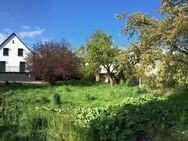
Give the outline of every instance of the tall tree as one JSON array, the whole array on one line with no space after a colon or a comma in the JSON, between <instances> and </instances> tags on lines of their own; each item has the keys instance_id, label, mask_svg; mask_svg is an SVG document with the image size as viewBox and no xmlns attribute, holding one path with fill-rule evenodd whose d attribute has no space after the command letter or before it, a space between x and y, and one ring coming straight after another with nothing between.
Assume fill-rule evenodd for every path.
<instances>
[{"instance_id":1,"label":"tall tree","mask_svg":"<svg viewBox=\"0 0 188 141\"><path fill-rule=\"evenodd\" d=\"M137 12L133 15L128 15L128 18L125 27L123 28L122 33L127 34L128 34L132 37L135 33L136 34L140 37L141 46L145 47L147 49L151 47L152 46L163 47L163 49L167 50L171 50L176 53L181 54L184 56L188 56L188 1L186 0L162 0L162 5L160 9L160 13L162 14L166 14L167 15L163 18L158 19L156 18L152 18L139 12ZM183 62L188 65L187 61L181 58L177 58L177 61L179 61ZM127 16L116 16L123 18Z\"/></svg>"},{"instance_id":2,"label":"tall tree","mask_svg":"<svg viewBox=\"0 0 188 141\"><path fill-rule=\"evenodd\" d=\"M71 51L70 46L64 39L61 43L56 43L52 41L44 43L39 43L35 45L34 45L32 53L28 55L27 60L28 67L31 72L37 76L39 76L43 79L50 83L50 84L54 84L58 78L64 79L67 77L78 75L79 71L79 58Z\"/></svg>"},{"instance_id":3,"label":"tall tree","mask_svg":"<svg viewBox=\"0 0 188 141\"><path fill-rule=\"evenodd\" d=\"M125 26L122 30L122 33L125 34L129 35L129 37L133 37L135 35L139 37L140 47L141 47L143 52L146 52L152 48L162 48L164 54L166 54L166 59L171 58L173 58L172 63L175 61L177 63L181 63L181 66L183 65L185 67L179 67L179 71L172 71L175 73L184 72L184 70L181 70L187 68L188 64L188 59L187 61L188 55L188 1L186 0L161 0L162 4L161 8L159 10L161 15L162 13L164 17L157 19L159 18L148 17L150 16L145 15L138 11L138 12L134 13L134 15L130 15L126 16L125 14L120 14L115 17L120 18L127 18L127 20ZM168 69L170 67L163 67L163 69ZM171 53L167 55L166 52L171 52ZM163 61L168 61L169 63L169 60L160 60ZM166 70L166 73L170 71ZM168 56L171 55L171 57Z\"/></svg>"},{"instance_id":4,"label":"tall tree","mask_svg":"<svg viewBox=\"0 0 188 141\"><path fill-rule=\"evenodd\" d=\"M151 47L147 50L144 49L146 48L141 47L139 42L132 42L134 43L130 43L129 47L124 49L125 50L121 50L121 52L118 56L117 62L115 64L117 71L117 73L120 78L121 79L128 80L126 79L132 80L130 79L137 80L141 80L141 76L142 78L146 75L151 78L156 76L155 75L153 72L153 69L156 69L157 65L157 63L162 57L162 50L155 47Z\"/></svg>"},{"instance_id":5,"label":"tall tree","mask_svg":"<svg viewBox=\"0 0 188 141\"><path fill-rule=\"evenodd\" d=\"M91 73L92 72L99 73L101 66L105 68L110 79L111 84L115 83L114 82L114 78L113 73L114 73L113 64L117 55L118 51L118 49L117 48L113 46L112 39L112 37L101 30L98 30L92 34L89 39L84 46L81 47L84 48L85 52L85 64Z\"/></svg>"}]
</instances>

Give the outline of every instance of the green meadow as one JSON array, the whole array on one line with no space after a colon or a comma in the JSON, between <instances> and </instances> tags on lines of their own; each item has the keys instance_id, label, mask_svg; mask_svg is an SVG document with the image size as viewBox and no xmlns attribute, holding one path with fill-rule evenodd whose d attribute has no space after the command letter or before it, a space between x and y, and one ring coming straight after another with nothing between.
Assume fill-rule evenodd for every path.
<instances>
[{"instance_id":1,"label":"green meadow","mask_svg":"<svg viewBox=\"0 0 188 141\"><path fill-rule=\"evenodd\" d=\"M107 84L84 81L70 81L66 82L58 82L55 86L50 86L46 83L36 84L16 83L0 84L0 137L1 141L36 141L65 141L119 141L167 141L184 141L188 140L188 90L184 88L170 89L143 87L130 87L123 85L119 85L111 86Z\"/></svg>"}]
</instances>

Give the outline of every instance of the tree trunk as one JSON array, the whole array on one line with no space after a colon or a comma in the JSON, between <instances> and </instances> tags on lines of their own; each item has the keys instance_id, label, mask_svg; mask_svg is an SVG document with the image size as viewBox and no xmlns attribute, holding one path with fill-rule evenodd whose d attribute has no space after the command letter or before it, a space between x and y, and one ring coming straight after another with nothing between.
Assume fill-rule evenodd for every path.
<instances>
[{"instance_id":1,"label":"tree trunk","mask_svg":"<svg viewBox=\"0 0 188 141\"><path fill-rule=\"evenodd\" d=\"M112 86L116 83L115 82L114 74L110 73L108 73L108 76L111 87Z\"/></svg>"},{"instance_id":2,"label":"tree trunk","mask_svg":"<svg viewBox=\"0 0 188 141\"><path fill-rule=\"evenodd\" d=\"M49 76L51 77L47 80L50 85L54 85L56 82L56 77L54 76Z\"/></svg>"},{"instance_id":3,"label":"tree trunk","mask_svg":"<svg viewBox=\"0 0 188 141\"><path fill-rule=\"evenodd\" d=\"M110 84L112 87L115 83L115 81L113 77L111 78L110 76Z\"/></svg>"}]
</instances>

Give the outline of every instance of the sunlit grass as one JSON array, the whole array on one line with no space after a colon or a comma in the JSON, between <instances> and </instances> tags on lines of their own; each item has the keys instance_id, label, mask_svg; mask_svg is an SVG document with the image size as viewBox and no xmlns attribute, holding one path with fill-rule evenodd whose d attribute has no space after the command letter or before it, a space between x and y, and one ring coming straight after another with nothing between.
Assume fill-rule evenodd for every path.
<instances>
[{"instance_id":1,"label":"sunlit grass","mask_svg":"<svg viewBox=\"0 0 188 141\"><path fill-rule=\"evenodd\" d=\"M96 83L84 81L73 81L71 82L60 82L54 86L50 86L46 83L38 84L21 84L17 83L9 84L0 84L0 114L1 112L0 121L0 130L2 131L0 134L0 138L4 138L4 140L10 140L10 138L8 137L24 139L31 138L32 134L32 128L33 120L37 117L41 117L47 120L48 127L42 130L43 135L44 135L50 140L68 140L72 141L76 140L93 140L90 137L90 131L91 129L79 126L76 126L75 122L77 117L77 113L81 113L85 121L89 123L86 116L90 116L94 113L91 113L106 107L118 107L121 109L124 104L132 104L128 110L134 110L133 107L148 108L147 103L152 104L150 105L156 107L157 103L162 104L158 106L166 106L163 104L170 102L176 105L187 105L186 101L187 95L179 95L177 94L173 97L170 90L152 89L148 87L128 87L124 85L119 85L111 86L107 84L101 83ZM179 122L181 126L177 128L179 128L187 134L187 126L183 126L185 121L186 120L182 118L187 118L185 113L182 113L181 118L183 122ZM61 97L61 104L54 103L54 95L57 94ZM152 138L155 140L162 138L162 133L158 134ZM161 97L156 99L156 103L152 100L152 95L159 97ZM178 90L178 93L186 93L186 91L182 91ZM146 97L147 95L151 95L151 99ZM171 138L170 135L165 138ZM93 108L97 110L92 111ZM117 111L111 111L115 113ZM174 137L178 138L178 135ZM134 113L129 113L133 114L134 117Z\"/></svg>"}]
</instances>

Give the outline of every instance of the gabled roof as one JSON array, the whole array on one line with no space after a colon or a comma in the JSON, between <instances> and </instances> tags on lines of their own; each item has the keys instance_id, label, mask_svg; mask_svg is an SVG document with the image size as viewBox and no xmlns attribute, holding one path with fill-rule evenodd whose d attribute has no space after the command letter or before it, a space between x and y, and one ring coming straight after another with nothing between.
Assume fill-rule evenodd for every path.
<instances>
[{"instance_id":1,"label":"gabled roof","mask_svg":"<svg viewBox=\"0 0 188 141\"><path fill-rule=\"evenodd\" d=\"M25 45L26 47L27 48L32 52L30 48L28 48L26 44L13 32L10 36L5 39L0 45L0 50L3 44L4 45L11 37L15 36L19 39L21 43Z\"/></svg>"}]
</instances>

